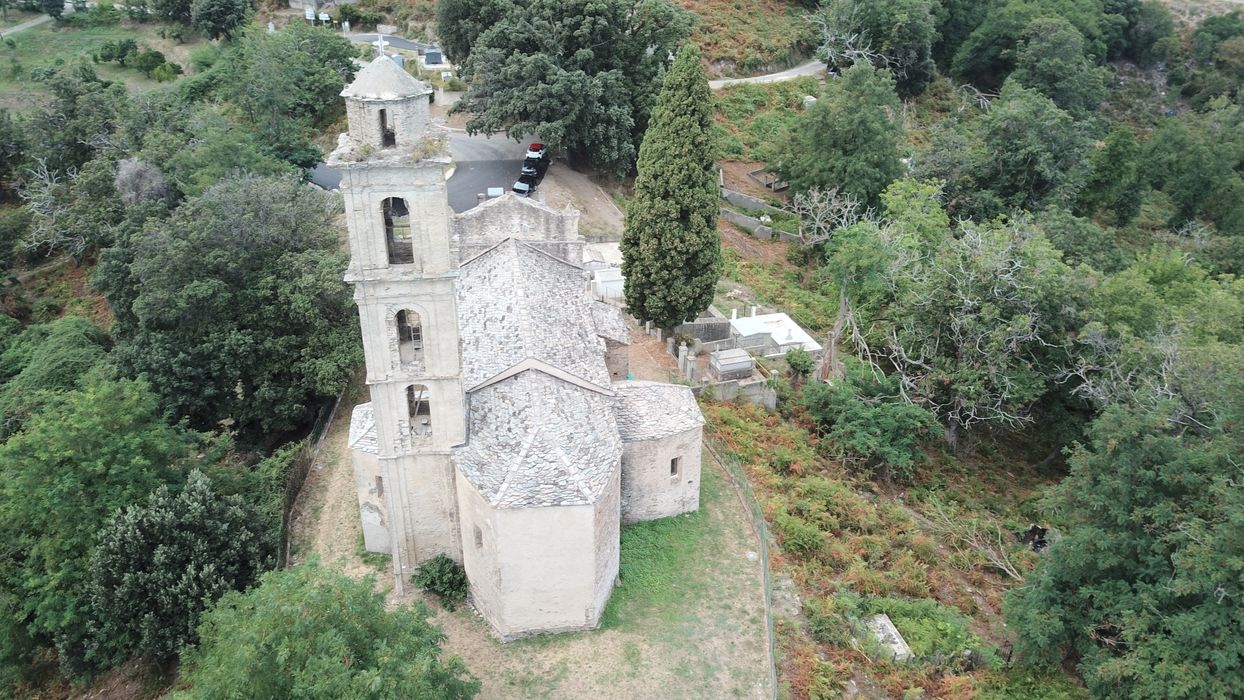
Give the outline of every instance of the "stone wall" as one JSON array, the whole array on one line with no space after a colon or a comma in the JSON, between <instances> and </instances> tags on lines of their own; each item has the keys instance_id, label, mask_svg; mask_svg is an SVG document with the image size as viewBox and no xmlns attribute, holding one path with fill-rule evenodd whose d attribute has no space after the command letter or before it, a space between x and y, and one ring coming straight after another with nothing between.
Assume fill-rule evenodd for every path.
<instances>
[{"instance_id":1,"label":"stone wall","mask_svg":"<svg viewBox=\"0 0 1244 700\"><path fill-rule=\"evenodd\" d=\"M722 217L732 224L747 231L757 238L763 240L770 240L773 236L773 229L756 218L739 213L725 207L722 207L720 211Z\"/></svg>"},{"instance_id":2,"label":"stone wall","mask_svg":"<svg viewBox=\"0 0 1244 700\"><path fill-rule=\"evenodd\" d=\"M695 338L702 343L726 340L731 338L731 326L728 319L709 319L705 318L679 325L673 329L673 333L687 335ZM696 352L700 351L697 343Z\"/></svg>"},{"instance_id":3,"label":"stone wall","mask_svg":"<svg viewBox=\"0 0 1244 700\"><path fill-rule=\"evenodd\" d=\"M737 380L692 387L692 391L698 396L709 390L719 401L732 401L740 398L771 411L776 409L776 392L768 383L766 379L748 381L744 380Z\"/></svg>"},{"instance_id":4,"label":"stone wall","mask_svg":"<svg viewBox=\"0 0 1244 700\"><path fill-rule=\"evenodd\" d=\"M722 197L735 206L750 210L761 211L772 213L782 213L783 209L770 205L767 201L746 194L721 187L720 192Z\"/></svg>"},{"instance_id":5,"label":"stone wall","mask_svg":"<svg viewBox=\"0 0 1244 700\"><path fill-rule=\"evenodd\" d=\"M697 510L699 505L699 495L702 441L702 428L697 428L658 439L633 442L625 444L622 465L621 517L625 524L666 517ZM678 475L671 475L671 459L679 459Z\"/></svg>"},{"instance_id":6,"label":"stone wall","mask_svg":"<svg viewBox=\"0 0 1244 700\"><path fill-rule=\"evenodd\" d=\"M453 236L459 248L461 261L467 261L508 238L523 240L538 249L579 266L583 259L583 241L578 233L579 212L573 209L555 210L530 200L508 194L484 203L453 217Z\"/></svg>"},{"instance_id":7,"label":"stone wall","mask_svg":"<svg viewBox=\"0 0 1244 700\"><path fill-rule=\"evenodd\" d=\"M397 149L411 149L422 141L430 123L430 93L399 100L366 100L351 98L346 99L347 114L350 136L360 144L368 144L377 149L382 148L381 110L385 111L386 121L393 130Z\"/></svg>"}]
</instances>

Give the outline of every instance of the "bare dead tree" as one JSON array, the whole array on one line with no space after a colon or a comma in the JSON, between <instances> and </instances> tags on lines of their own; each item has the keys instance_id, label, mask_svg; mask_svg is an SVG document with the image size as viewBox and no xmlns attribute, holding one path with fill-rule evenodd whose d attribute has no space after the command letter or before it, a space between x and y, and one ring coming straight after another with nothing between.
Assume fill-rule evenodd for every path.
<instances>
[{"instance_id":1,"label":"bare dead tree","mask_svg":"<svg viewBox=\"0 0 1244 700\"><path fill-rule=\"evenodd\" d=\"M865 207L858 197L845 193L836 188L814 188L795 194L787 209L800 217L799 235L804 246L810 246L829 241L835 232L863 221L870 221L876 223L878 219L874 210Z\"/></svg>"},{"instance_id":2,"label":"bare dead tree","mask_svg":"<svg viewBox=\"0 0 1244 700\"><path fill-rule=\"evenodd\" d=\"M860 61L866 61L875 66L888 68L898 77L905 77L907 66L898 64L892 57L872 48L870 38L860 30L862 23L857 16L857 6L852 2L843 2L839 0L831 0L807 18L818 30L821 40L817 55L829 66L853 65Z\"/></svg>"},{"instance_id":3,"label":"bare dead tree","mask_svg":"<svg viewBox=\"0 0 1244 700\"><path fill-rule=\"evenodd\" d=\"M949 537L956 549L971 549L982 555L991 567L1019 583L1024 582L1024 576L1014 555L1015 546L1007 535L997 523L983 523L976 519L963 517L947 509L945 505L933 499L929 504L932 515L931 524L936 531Z\"/></svg>"}]
</instances>

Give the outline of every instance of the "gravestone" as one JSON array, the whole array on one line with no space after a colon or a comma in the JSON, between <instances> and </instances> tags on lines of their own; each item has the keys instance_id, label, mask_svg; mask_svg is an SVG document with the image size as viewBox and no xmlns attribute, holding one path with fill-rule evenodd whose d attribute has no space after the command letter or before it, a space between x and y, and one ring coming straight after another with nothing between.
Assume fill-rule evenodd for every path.
<instances>
[{"instance_id":1,"label":"gravestone","mask_svg":"<svg viewBox=\"0 0 1244 700\"><path fill-rule=\"evenodd\" d=\"M894 661L905 661L913 658L913 653L890 619L887 614L878 614L866 621L865 625L873 634L876 638L889 652Z\"/></svg>"}]
</instances>

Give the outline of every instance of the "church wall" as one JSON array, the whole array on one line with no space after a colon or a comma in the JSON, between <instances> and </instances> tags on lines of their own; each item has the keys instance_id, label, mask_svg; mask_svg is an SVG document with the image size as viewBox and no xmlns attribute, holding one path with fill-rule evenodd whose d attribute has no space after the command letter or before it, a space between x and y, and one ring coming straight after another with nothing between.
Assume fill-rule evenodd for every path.
<instances>
[{"instance_id":1,"label":"church wall","mask_svg":"<svg viewBox=\"0 0 1244 700\"><path fill-rule=\"evenodd\" d=\"M356 448L351 450L351 457L360 512L365 548L367 552L390 554L390 545L387 512L383 490L384 486L377 455L361 449Z\"/></svg>"},{"instance_id":2,"label":"church wall","mask_svg":"<svg viewBox=\"0 0 1244 700\"><path fill-rule=\"evenodd\" d=\"M595 567L598 545L595 524L596 507L589 505L577 506L557 506L499 510L496 514L500 579L501 616L493 624L503 642L543 632L557 632L595 628L601 614L595 582Z\"/></svg>"},{"instance_id":3,"label":"church wall","mask_svg":"<svg viewBox=\"0 0 1244 700\"><path fill-rule=\"evenodd\" d=\"M702 428L696 428L658 439L625 443L622 461L621 510L622 523L631 523L671 516L698 510L701 469ZM679 458L679 474L671 477L671 460Z\"/></svg>"},{"instance_id":4,"label":"church wall","mask_svg":"<svg viewBox=\"0 0 1244 700\"><path fill-rule=\"evenodd\" d=\"M608 602L618 577L620 561L620 493L621 469L617 468L614 473L601 498L596 505L594 517L594 528L596 544L595 579L595 618L591 626L596 626Z\"/></svg>"},{"instance_id":5,"label":"church wall","mask_svg":"<svg viewBox=\"0 0 1244 700\"><path fill-rule=\"evenodd\" d=\"M501 593L501 574L497 554L498 542L496 512L480 495L471 483L455 469L456 488L461 523L460 540L463 544L462 562L471 585L471 600L476 609L494 630L500 629L504 611ZM475 534L478 527L478 540Z\"/></svg>"},{"instance_id":6,"label":"church wall","mask_svg":"<svg viewBox=\"0 0 1244 700\"><path fill-rule=\"evenodd\" d=\"M579 214L577 210L558 211L524 205L511 194L455 217L453 222L455 237L458 242L462 261L468 260L508 238L526 241L536 248L577 265L583 262L583 243L578 234L578 222Z\"/></svg>"},{"instance_id":7,"label":"church wall","mask_svg":"<svg viewBox=\"0 0 1244 700\"><path fill-rule=\"evenodd\" d=\"M413 273L440 274L456 268L457 252L451 244L449 228L450 211L445 193L445 170L448 164L437 161L380 161L339 164L343 176L341 187L350 236L351 261L347 281L356 281L366 270L368 279L385 278L383 274L378 276L370 271L392 269L396 274L388 276L398 280ZM383 201L392 197L404 198L411 213L410 220L415 262L411 264L390 266L385 243Z\"/></svg>"}]
</instances>

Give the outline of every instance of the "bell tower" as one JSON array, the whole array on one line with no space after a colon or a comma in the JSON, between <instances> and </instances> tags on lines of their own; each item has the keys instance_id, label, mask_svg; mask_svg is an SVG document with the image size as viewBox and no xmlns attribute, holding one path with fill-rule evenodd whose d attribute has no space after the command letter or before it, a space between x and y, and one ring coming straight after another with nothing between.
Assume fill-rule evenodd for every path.
<instances>
[{"instance_id":1,"label":"bell tower","mask_svg":"<svg viewBox=\"0 0 1244 700\"><path fill-rule=\"evenodd\" d=\"M465 441L465 414L455 293L457 255L451 235L446 176L449 163L438 134L431 129L429 107L431 90L382 53L368 64L341 94L345 98L349 127L327 162L341 173L351 257L345 280L355 285L376 434L377 471L373 491L382 507L399 595L420 563L441 553L462 560L451 449Z\"/></svg>"}]
</instances>

